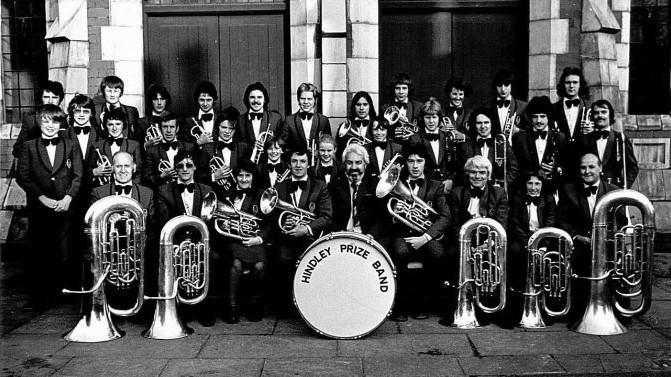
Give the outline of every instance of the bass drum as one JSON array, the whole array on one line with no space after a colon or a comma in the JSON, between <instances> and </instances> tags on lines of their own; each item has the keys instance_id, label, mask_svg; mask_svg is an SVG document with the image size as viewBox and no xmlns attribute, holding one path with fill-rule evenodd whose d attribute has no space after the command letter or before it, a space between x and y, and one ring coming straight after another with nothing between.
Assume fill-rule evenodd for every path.
<instances>
[{"instance_id":1,"label":"bass drum","mask_svg":"<svg viewBox=\"0 0 671 377\"><path fill-rule=\"evenodd\" d=\"M384 248L370 236L349 232L333 232L317 240L306 250L298 261L293 284L293 292L294 302L300 314L309 326L322 335L337 339L354 339L362 337L373 331L383 323L393 307L396 290L395 268Z\"/></svg>"}]
</instances>

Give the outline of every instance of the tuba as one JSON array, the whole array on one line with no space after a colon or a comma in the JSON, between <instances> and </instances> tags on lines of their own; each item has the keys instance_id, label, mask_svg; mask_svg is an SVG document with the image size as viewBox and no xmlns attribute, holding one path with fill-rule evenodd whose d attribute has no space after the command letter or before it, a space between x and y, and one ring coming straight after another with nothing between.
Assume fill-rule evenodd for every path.
<instances>
[{"instance_id":1,"label":"tuba","mask_svg":"<svg viewBox=\"0 0 671 377\"><path fill-rule=\"evenodd\" d=\"M178 339L189 335L194 331L183 324L177 313L177 302L192 305L199 303L207 297L209 282L209 232L205 223L196 217L184 215L180 215L169 220L162 229L160 235L160 256L158 276L158 288L159 296L155 297L145 296L145 300L157 300L153 321L150 327L142 333L144 337L152 339ZM193 242L191 238L187 238L178 245L174 244L175 233L184 228L191 228L200 234L199 241Z\"/></svg>"},{"instance_id":2,"label":"tuba","mask_svg":"<svg viewBox=\"0 0 671 377\"><path fill-rule=\"evenodd\" d=\"M475 305L486 313L493 313L501 310L505 307L506 299L506 260L507 238L506 233L501 224L491 218L473 218L465 223L461 228L459 237L460 247L460 271L458 289L458 301L452 325L459 328L475 328L479 326L475 313ZM496 306L489 306L483 300L491 300L495 302Z\"/></svg>"},{"instance_id":3,"label":"tuba","mask_svg":"<svg viewBox=\"0 0 671 377\"><path fill-rule=\"evenodd\" d=\"M432 207L419 198L415 196L410 188L400 180L401 164L391 162L398 157L395 156L380 173L379 181L376 187L376 197L381 198L391 194L387 204L387 208L389 212L393 217L413 230L420 233L426 232L436 219L438 215Z\"/></svg>"},{"instance_id":4,"label":"tuba","mask_svg":"<svg viewBox=\"0 0 671 377\"><path fill-rule=\"evenodd\" d=\"M232 204L228 205L217 200L217 195L213 192L209 192L203 199L201 214L201 218L205 221L209 221L214 218L214 227L216 231L224 237L242 240L259 236L261 219L255 216L237 210Z\"/></svg>"},{"instance_id":5,"label":"tuba","mask_svg":"<svg viewBox=\"0 0 671 377\"><path fill-rule=\"evenodd\" d=\"M260 133L257 141L252 152L250 160L257 165L259 163L261 155L263 154L263 147L270 136L272 138L274 134L272 130L268 130ZM261 147L256 147L260 141Z\"/></svg>"},{"instance_id":6,"label":"tuba","mask_svg":"<svg viewBox=\"0 0 671 377\"><path fill-rule=\"evenodd\" d=\"M390 126L395 126L396 130L397 136L404 139L408 138L415 134L419 131L419 127L417 126L416 122L409 122L406 116L401 116L400 111L398 107L392 105L387 108L384 112L383 116L388 122Z\"/></svg>"},{"instance_id":7,"label":"tuba","mask_svg":"<svg viewBox=\"0 0 671 377\"><path fill-rule=\"evenodd\" d=\"M231 174L219 179L216 183L224 188L224 190L229 190L233 185L237 184L237 181L231 172ZM212 173L216 173L215 172L220 169L226 167L224 160L221 157L215 156L210 159L209 164Z\"/></svg>"},{"instance_id":8,"label":"tuba","mask_svg":"<svg viewBox=\"0 0 671 377\"><path fill-rule=\"evenodd\" d=\"M363 146L371 143L371 140L365 137L365 135L361 135L358 131L353 129L351 122L348 118L341 126L338 132L338 137L343 138L347 136L351 137L347 140L347 145L353 143L357 143Z\"/></svg>"},{"instance_id":9,"label":"tuba","mask_svg":"<svg viewBox=\"0 0 671 377\"><path fill-rule=\"evenodd\" d=\"M628 331L614 316L613 307L625 318L644 314L650 307L652 296L652 254L656 229L653 204L642 194L633 190L622 189L606 193L595 205L591 242L592 250L591 276L584 278L590 281L590 295L586 310L580 322L574 326L574 330L581 333L597 335L614 335ZM618 229L614 218L619 209L624 206L636 206L642 214L643 224L628 224ZM633 305L632 300L636 301Z\"/></svg>"},{"instance_id":10,"label":"tuba","mask_svg":"<svg viewBox=\"0 0 671 377\"><path fill-rule=\"evenodd\" d=\"M270 187L263 192L260 202L260 208L263 214L268 214L277 208L282 211L278 219L278 224L281 230L285 232L289 231L299 225L307 225L316 219L316 215L314 213L301 209L294 205L286 202L279 199L278 192L274 187Z\"/></svg>"},{"instance_id":11,"label":"tuba","mask_svg":"<svg viewBox=\"0 0 671 377\"><path fill-rule=\"evenodd\" d=\"M79 342L101 342L120 338L125 334L116 328L111 319L110 313L120 316L131 316L138 313L143 303L144 295L144 278L145 213L139 203L133 199L121 196L108 196L97 201L90 206L85 216L86 227L85 232L88 237L92 256L91 271L95 284L90 290L74 291L63 289L64 294L92 294L90 302L84 301L81 318L72 330L63 336L65 340ZM108 304L103 283L120 292L129 293L132 289L136 290L134 305L130 308L114 308Z\"/></svg>"},{"instance_id":12,"label":"tuba","mask_svg":"<svg viewBox=\"0 0 671 377\"><path fill-rule=\"evenodd\" d=\"M111 167L111 164L109 158L105 155L101 153L99 148L95 148L98 156L97 162L97 166L100 167L100 166L105 167ZM104 185L110 183L110 177L108 176L99 176L94 178L98 181L98 185Z\"/></svg>"},{"instance_id":13,"label":"tuba","mask_svg":"<svg viewBox=\"0 0 671 377\"><path fill-rule=\"evenodd\" d=\"M493 178L494 183L497 184L505 189L506 193L508 192L507 187L507 156L506 149L507 140L505 134L501 133L502 134L498 134L494 137L493 150L495 163L498 167L502 167L502 178Z\"/></svg>"},{"instance_id":14,"label":"tuba","mask_svg":"<svg viewBox=\"0 0 671 377\"><path fill-rule=\"evenodd\" d=\"M564 316L569 312L571 305L571 256L573 249L573 244L571 236L563 230L552 227L547 227L536 230L529 239L527 244L528 256L526 283L524 298L523 314L519 325L524 328L545 328L540 307L549 315L553 317ZM546 241L550 241L549 246Z\"/></svg>"}]
</instances>

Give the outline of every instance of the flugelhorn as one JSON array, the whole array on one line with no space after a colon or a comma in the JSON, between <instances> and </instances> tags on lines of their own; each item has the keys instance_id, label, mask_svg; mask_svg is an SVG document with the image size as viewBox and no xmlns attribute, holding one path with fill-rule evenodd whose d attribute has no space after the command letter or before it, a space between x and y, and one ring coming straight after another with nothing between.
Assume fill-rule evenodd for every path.
<instances>
[{"instance_id":1,"label":"flugelhorn","mask_svg":"<svg viewBox=\"0 0 671 377\"><path fill-rule=\"evenodd\" d=\"M410 122L406 117L401 115L398 107L392 105L385 109L383 116L388 122L390 126L394 126L396 136L403 138L408 138L415 134L419 131L419 128L415 122Z\"/></svg>"},{"instance_id":2,"label":"flugelhorn","mask_svg":"<svg viewBox=\"0 0 671 377\"><path fill-rule=\"evenodd\" d=\"M552 227L545 227L538 230L532 234L527 243L527 265L523 312L520 326L526 328L545 328L542 311L553 317L564 316L569 312L571 305L571 257L573 249L573 244L571 236L563 230Z\"/></svg>"},{"instance_id":3,"label":"flugelhorn","mask_svg":"<svg viewBox=\"0 0 671 377\"><path fill-rule=\"evenodd\" d=\"M341 138L348 136L350 137L347 142L347 146L352 143L357 143L361 145L366 145L371 143L371 140L365 137L365 135L361 135L358 131L353 129L351 121L348 118L341 126L338 132L338 136Z\"/></svg>"},{"instance_id":4,"label":"flugelhorn","mask_svg":"<svg viewBox=\"0 0 671 377\"><path fill-rule=\"evenodd\" d=\"M99 148L95 148L98 157L97 162L97 166L100 167L110 167L112 166L108 157L105 155L101 153ZM98 181L98 185L104 185L110 183L110 176L102 175L104 176L98 176L94 178Z\"/></svg>"},{"instance_id":5,"label":"flugelhorn","mask_svg":"<svg viewBox=\"0 0 671 377\"><path fill-rule=\"evenodd\" d=\"M420 233L425 233L435 221L438 216L437 212L430 206L422 200L413 194L412 190L400 180L401 166L397 163L390 163L380 174L378 183L376 187L376 197L381 198L390 195L387 205L387 209L393 217L413 230Z\"/></svg>"},{"instance_id":6,"label":"flugelhorn","mask_svg":"<svg viewBox=\"0 0 671 377\"><path fill-rule=\"evenodd\" d=\"M644 314L650 307L652 296L652 253L656 231L654 209L649 199L635 190L622 189L606 193L595 205L593 221L591 244L592 249L591 276L584 278L590 281L590 292L588 305L580 322L575 325L574 330L581 333L597 335L613 335L623 333L627 331L614 315L613 306L624 318ZM618 211L622 206L633 206L638 208L642 216L642 224L629 225L619 228L616 223L615 218Z\"/></svg>"},{"instance_id":7,"label":"flugelhorn","mask_svg":"<svg viewBox=\"0 0 671 377\"><path fill-rule=\"evenodd\" d=\"M263 149L266 142L269 137L273 137L274 134L272 130L268 130L260 133L257 141L254 146L250 159L253 163L258 164L260 160L260 158L263 153ZM260 144L260 147L256 146Z\"/></svg>"},{"instance_id":8,"label":"flugelhorn","mask_svg":"<svg viewBox=\"0 0 671 377\"><path fill-rule=\"evenodd\" d=\"M63 290L65 294L91 294L90 301L83 305L81 318L72 330L64 336L65 340L79 342L99 342L113 340L121 337L125 334L116 328L111 319L110 313L121 316L131 316L139 312L144 300L144 278L145 212L136 200L121 196L107 196L93 203L89 208L85 216L86 225L85 230L89 243L89 247L93 257L90 263L91 273L95 282L93 288L81 291ZM114 308L109 305L106 298L104 284L108 284L107 290L114 289L119 292L128 294L135 290L135 302L131 308Z\"/></svg>"},{"instance_id":9,"label":"flugelhorn","mask_svg":"<svg viewBox=\"0 0 671 377\"><path fill-rule=\"evenodd\" d=\"M260 202L260 208L263 214L270 214L273 210L278 209L282 211L278 219L278 225L282 231L286 232L300 225L307 225L316 219L316 215L314 213L301 209L294 205L286 202L279 199L278 192L274 187L270 187L263 192Z\"/></svg>"},{"instance_id":10,"label":"flugelhorn","mask_svg":"<svg viewBox=\"0 0 671 377\"><path fill-rule=\"evenodd\" d=\"M176 339L184 337L192 333L192 329L184 325L177 313L177 307L178 303L193 305L199 303L207 297L209 282L209 232L205 223L196 217L184 215L180 215L169 220L163 227L160 234L160 255L158 277L158 297L144 296L145 300L157 300L153 321L150 327L142 333L144 337L154 339ZM189 236L178 244L174 241L177 233L185 229L192 230L199 235L196 240Z\"/></svg>"},{"instance_id":11,"label":"flugelhorn","mask_svg":"<svg viewBox=\"0 0 671 377\"><path fill-rule=\"evenodd\" d=\"M226 204L217 200L217 195L213 192L209 192L203 199L201 213L201 217L205 222L214 219L214 227L217 232L225 237L240 240L256 237L260 235L260 229L261 219L257 217L238 210L234 207L232 203Z\"/></svg>"},{"instance_id":12,"label":"flugelhorn","mask_svg":"<svg viewBox=\"0 0 671 377\"><path fill-rule=\"evenodd\" d=\"M453 326L460 328L472 328L479 327L475 311L476 306L485 313L492 313L502 310L506 303L506 261L507 239L505 230L499 222L489 218L474 218L469 220L461 227L459 236L460 250L458 297L457 307L454 316ZM483 301L492 301L495 305L491 306Z\"/></svg>"},{"instance_id":13,"label":"flugelhorn","mask_svg":"<svg viewBox=\"0 0 671 377\"><path fill-rule=\"evenodd\" d=\"M234 185L238 183L232 173L216 181L216 183L224 188L224 190L228 190ZM227 166L222 158L217 156L213 156L209 162L210 169L213 174L218 170Z\"/></svg>"},{"instance_id":14,"label":"flugelhorn","mask_svg":"<svg viewBox=\"0 0 671 377\"><path fill-rule=\"evenodd\" d=\"M147 129L145 137L145 141L150 141L158 139L162 141L163 141L163 135L158 125L158 123L152 123Z\"/></svg>"},{"instance_id":15,"label":"flugelhorn","mask_svg":"<svg viewBox=\"0 0 671 377\"><path fill-rule=\"evenodd\" d=\"M494 183L497 184L505 189L506 193L508 192L507 187L507 140L505 134L501 133L502 134L497 134L494 138L493 148L494 150L494 156L495 164L500 168L502 168L502 174L501 178L493 177Z\"/></svg>"}]
</instances>

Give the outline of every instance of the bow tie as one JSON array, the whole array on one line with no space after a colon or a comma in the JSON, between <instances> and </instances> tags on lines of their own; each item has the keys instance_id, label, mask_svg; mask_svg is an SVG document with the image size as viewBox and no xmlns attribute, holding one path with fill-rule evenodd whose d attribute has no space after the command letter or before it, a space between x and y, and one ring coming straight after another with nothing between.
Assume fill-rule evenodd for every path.
<instances>
[{"instance_id":1,"label":"bow tie","mask_svg":"<svg viewBox=\"0 0 671 377\"><path fill-rule=\"evenodd\" d=\"M410 179L409 182L410 187L414 190L416 187L421 188L424 184L425 181L424 178L419 178L415 179Z\"/></svg>"},{"instance_id":2,"label":"bow tie","mask_svg":"<svg viewBox=\"0 0 671 377\"><path fill-rule=\"evenodd\" d=\"M299 188L303 191L306 189L307 185L307 181L292 181L291 183L290 190L293 192L297 191Z\"/></svg>"},{"instance_id":3,"label":"bow tie","mask_svg":"<svg viewBox=\"0 0 671 377\"><path fill-rule=\"evenodd\" d=\"M116 144L117 146L121 146L121 143L122 145L124 139L122 138L114 138L110 137L109 139L108 137L108 141L111 147L112 144Z\"/></svg>"},{"instance_id":4,"label":"bow tie","mask_svg":"<svg viewBox=\"0 0 671 377\"><path fill-rule=\"evenodd\" d=\"M496 103L498 108L509 107L511 103L511 101L507 99L504 100L500 99L496 101Z\"/></svg>"},{"instance_id":5,"label":"bow tie","mask_svg":"<svg viewBox=\"0 0 671 377\"><path fill-rule=\"evenodd\" d=\"M610 131L606 130L602 131L594 131L594 135L596 138L607 139L610 135Z\"/></svg>"},{"instance_id":6,"label":"bow tie","mask_svg":"<svg viewBox=\"0 0 671 377\"><path fill-rule=\"evenodd\" d=\"M204 122L208 122L213 120L213 114L211 113L205 113L200 116L200 120Z\"/></svg>"},{"instance_id":7,"label":"bow tie","mask_svg":"<svg viewBox=\"0 0 671 377\"><path fill-rule=\"evenodd\" d=\"M585 193L588 195L586 196L596 195L596 194L598 190L598 186L596 185L592 185L584 187L585 191Z\"/></svg>"},{"instance_id":8,"label":"bow tie","mask_svg":"<svg viewBox=\"0 0 671 377\"><path fill-rule=\"evenodd\" d=\"M221 150L222 149L227 149L231 150L233 149L232 146L233 142L226 142L222 140L219 140L218 144Z\"/></svg>"},{"instance_id":9,"label":"bow tie","mask_svg":"<svg viewBox=\"0 0 671 377\"><path fill-rule=\"evenodd\" d=\"M387 142L385 141L374 141L373 144L374 147L378 147L384 150L385 150L387 146Z\"/></svg>"},{"instance_id":10,"label":"bow tie","mask_svg":"<svg viewBox=\"0 0 671 377\"><path fill-rule=\"evenodd\" d=\"M132 189L132 185L117 185L114 187L117 195L125 194L126 195L130 194Z\"/></svg>"},{"instance_id":11,"label":"bow tie","mask_svg":"<svg viewBox=\"0 0 671 377\"><path fill-rule=\"evenodd\" d=\"M450 106L449 109L449 113L453 113L455 112L459 115L463 114L464 109L462 108L464 107L454 107Z\"/></svg>"},{"instance_id":12,"label":"bow tie","mask_svg":"<svg viewBox=\"0 0 671 377\"><path fill-rule=\"evenodd\" d=\"M79 135L83 132L85 135L89 134L91 130L91 126L85 126L81 127L74 127L74 132L78 135Z\"/></svg>"},{"instance_id":13,"label":"bow tie","mask_svg":"<svg viewBox=\"0 0 671 377\"><path fill-rule=\"evenodd\" d=\"M309 112L305 112L301 111L303 112L299 112L299 116L302 120L306 120L310 121L312 118L314 114Z\"/></svg>"},{"instance_id":14,"label":"bow tie","mask_svg":"<svg viewBox=\"0 0 671 377\"><path fill-rule=\"evenodd\" d=\"M469 191L472 198L481 198L484 193L484 188L479 188L471 187Z\"/></svg>"},{"instance_id":15,"label":"bow tie","mask_svg":"<svg viewBox=\"0 0 671 377\"><path fill-rule=\"evenodd\" d=\"M488 147L492 147L493 143L493 138L491 137L484 138L478 137L476 143L477 141L477 144L481 149L486 143Z\"/></svg>"},{"instance_id":16,"label":"bow tie","mask_svg":"<svg viewBox=\"0 0 671 377\"><path fill-rule=\"evenodd\" d=\"M574 107L579 107L580 103L580 99L574 99L570 100L565 100L565 106L570 109L571 107L576 106Z\"/></svg>"},{"instance_id":17,"label":"bow tie","mask_svg":"<svg viewBox=\"0 0 671 377\"><path fill-rule=\"evenodd\" d=\"M395 106L400 109L407 109L408 107L407 103L403 102L395 102L394 105Z\"/></svg>"},{"instance_id":18,"label":"bow tie","mask_svg":"<svg viewBox=\"0 0 671 377\"><path fill-rule=\"evenodd\" d=\"M58 144L60 139L59 137L54 137L56 138L48 139L42 139L42 142L45 147L50 145L54 145L54 146Z\"/></svg>"},{"instance_id":19,"label":"bow tie","mask_svg":"<svg viewBox=\"0 0 671 377\"><path fill-rule=\"evenodd\" d=\"M332 167L332 165L326 166L322 166L320 165L318 169L318 176L323 177L327 175L331 175Z\"/></svg>"},{"instance_id":20,"label":"bow tie","mask_svg":"<svg viewBox=\"0 0 671 377\"><path fill-rule=\"evenodd\" d=\"M179 183L177 185L177 190L181 193L183 193L185 189L186 190L190 193L193 193L195 185L194 183L185 184Z\"/></svg>"},{"instance_id":21,"label":"bow tie","mask_svg":"<svg viewBox=\"0 0 671 377\"><path fill-rule=\"evenodd\" d=\"M271 163L267 164L267 168L268 172L276 172L280 164L279 163L275 164L269 164Z\"/></svg>"},{"instance_id":22,"label":"bow tie","mask_svg":"<svg viewBox=\"0 0 671 377\"><path fill-rule=\"evenodd\" d=\"M525 201L526 205L528 205L532 203L537 206L539 205L540 200L540 196L534 196L526 195Z\"/></svg>"},{"instance_id":23,"label":"bow tie","mask_svg":"<svg viewBox=\"0 0 671 377\"><path fill-rule=\"evenodd\" d=\"M545 139L547 136L547 130L543 131L532 131L532 135L534 139Z\"/></svg>"},{"instance_id":24,"label":"bow tie","mask_svg":"<svg viewBox=\"0 0 671 377\"><path fill-rule=\"evenodd\" d=\"M176 150L178 147L178 143L177 141L174 141L170 142L164 142L162 145L165 150L169 149L173 149Z\"/></svg>"},{"instance_id":25,"label":"bow tie","mask_svg":"<svg viewBox=\"0 0 671 377\"><path fill-rule=\"evenodd\" d=\"M357 128L362 127L367 127L369 124L369 120L365 119L358 119L354 121L354 125L355 124Z\"/></svg>"},{"instance_id":26,"label":"bow tie","mask_svg":"<svg viewBox=\"0 0 671 377\"><path fill-rule=\"evenodd\" d=\"M249 113L249 119L252 120L256 119L257 120L261 120L263 116L263 113Z\"/></svg>"},{"instance_id":27,"label":"bow tie","mask_svg":"<svg viewBox=\"0 0 671 377\"><path fill-rule=\"evenodd\" d=\"M439 140L439 133L426 133L425 136L428 141L435 141Z\"/></svg>"}]
</instances>

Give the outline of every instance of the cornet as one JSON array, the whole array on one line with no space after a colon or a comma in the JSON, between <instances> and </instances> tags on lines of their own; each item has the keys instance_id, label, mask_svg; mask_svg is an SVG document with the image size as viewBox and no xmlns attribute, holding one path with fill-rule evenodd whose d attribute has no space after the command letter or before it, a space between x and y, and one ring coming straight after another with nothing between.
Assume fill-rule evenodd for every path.
<instances>
[{"instance_id":1,"label":"cornet","mask_svg":"<svg viewBox=\"0 0 671 377\"><path fill-rule=\"evenodd\" d=\"M272 130L267 130L269 131L264 131L260 133L257 141L252 152L250 160L257 165L259 163L261 155L263 154L263 147L269 137L273 137L274 134ZM261 146L257 148L257 146L260 141Z\"/></svg>"},{"instance_id":2,"label":"cornet","mask_svg":"<svg viewBox=\"0 0 671 377\"><path fill-rule=\"evenodd\" d=\"M493 144L495 164L500 168L502 168L502 174L501 178L493 178L495 184L498 184L505 189L506 192L508 192L507 187L507 162L506 149L507 140L505 134L497 134L494 138L494 144Z\"/></svg>"},{"instance_id":3,"label":"cornet","mask_svg":"<svg viewBox=\"0 0 671 377\"><path fill-rule=\"evenodd\" d=\"M210 192L204 197L201 212L201 218L205 221L209 221L214 218L214 227L217 232L225 237L239 240L243 240L256 237L260 235L260 229L261 219L257 217L238 210L232 204L228 205L217 200L215 192Z\"/></svg>"},{"instance_id":4,"label":"cornet","mask_svg":"<svg viewBox=\"0 0 671 377\"><path fill-rule=\"evenodd\" d=\"M152 123L146 132L145 141L150 141L158 139L163 142L163 136L161 131L157 123Z\"/></svg>"},{"instance_id":5,"label":"cornet","mask_svg":"<svg viewBox=\"0 0 671 377\"><path fill-rule=\"evenodd\" d=\"M191 118L194 124L194 126L190 129L190 133L194 138L198 139L202 134L206 133L206 131L198 122L193 116L192 118Z\"/></svg>"},{"instance_id":6,"label":"cornet","mask_svg":"<svg viewBox=\"0 0 671 377\"><path fill-rule=\"evenodd\" d=\"M289 176L291 172L291 168L287 168L284 172L277 176L275 182L270 186L273 186L282 182L286 180Z\"/></svg>"},{"instance_id":7,"label":"cornet","mask_svg":"<svg viewBox=\"0 0 671 377\"><path fill-rule=\"evenodd\" d=\"M99 148L96 148L96 152L98 156L97 162L97 166L100 167L111 167L111 164L108 157L100 152ZM98 183L98 185L104 185L109 183L110 181L110 176L98 176L94 179L96 179Z\"/></svg>"},{"instance_id":8,"label":"cornet","mask_svg":"<svg viewBox=\"0 0 671 377\"><path fill-rule=\"evenodd\" d=\"M173 169L173 167L171 163L167 160L163 159L161 159L158 166L158 171L161 173L165 172L165 171Z\"/></svg>"},{"instance_id":9,"label":"cornet","mask_svg":"<svg viewBox=\"0 0 671 377\"><path fill-rule=\"evenodd\" d=\"M224 190L229 190L233 185L237 184L237 181L231 172L231 174L219 179L216 183L224 188ZM227 167L223 159L217 156L213 156L209 161L209 165L213 174L218 170Z\"/></svg>"},{"instance_id":10,"label":"cornet","mask_svg":"<svg viewBox=\"0 0 671 377\"><path fill-rule=\"evenodd\" d=\"M358 131L353 129L350 121L348 120L342 124L338 132L338 136L341 138L348 136L350 137L347 142L347 146L352 143L357 143L361 145L366 145L371 143L372 141L359 133Z\"/></svg>"},{"instance_id":11,"label":"cornet","mask_svg":"<svg viewBox=\"0 0 671 377\"><path fill-rule=\"evenodd\" d=\"M278 225L282 231L287 232L296 227L302 225L307 225L316 219L316 215L314 213L301 209L294 205L286 202L279 199L278 192L274 187L270 187L263 192L260 202L260 208L263 214L268 214L277 208L282 211L278 219Z\"/></svg>"},{"instance_id":12,"label":"cornet","mask_svg":"<svg viewBox=\"0 0 671 377\"><path fill-rule=\"evenodd\" d=\"M593 131L593 125L591 119L591 109L585 107L583 110L580 123L581 127L581 132L584 136L585 135Z\"/></svg>"},{"instance_id":13,"label":"cornet","mask_svg":"<svg viewBox=\"0 0 671 377\"><path fill-rule=\"evenodd\" d=\"M401 115L398 107L392 105L387 108L384 113L383 116L388 122L390 126L394 126L396 131L395 132L398 137L405 139L410 137L419 131L419 127L417 126L416 122L409 122L407 117Z\"/></svg>"}]
</instances>

